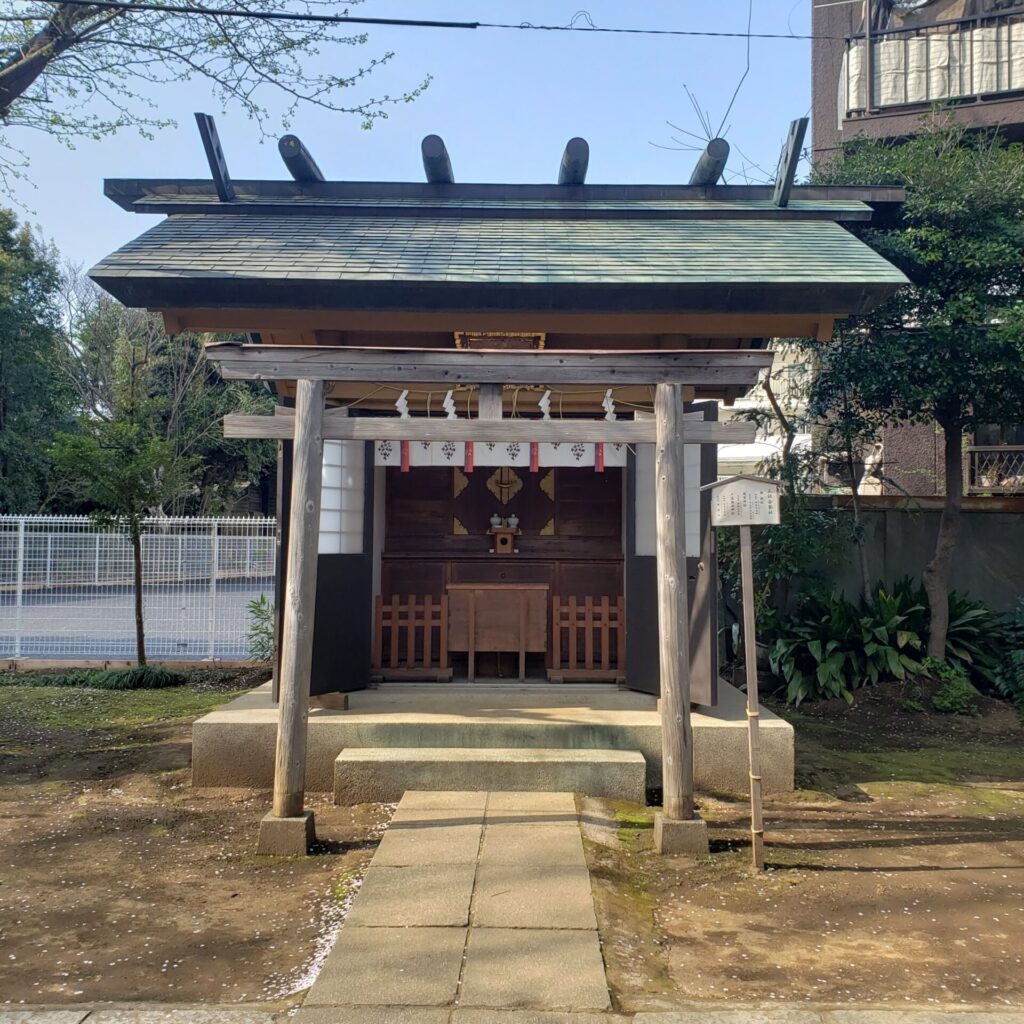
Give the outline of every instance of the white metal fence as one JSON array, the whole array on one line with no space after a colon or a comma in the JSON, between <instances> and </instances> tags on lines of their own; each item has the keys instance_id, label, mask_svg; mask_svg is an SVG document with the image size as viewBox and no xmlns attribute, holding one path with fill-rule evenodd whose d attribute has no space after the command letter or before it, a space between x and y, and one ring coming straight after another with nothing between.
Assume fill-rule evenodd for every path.
<instances>
[{"instance_id":1,"label":"white metal fence","mask_svg":"<svg viewBox=\"0 0 1024 1024\"><path fill-rule=\"evenodd\" d=\"M100 531L86 516L0 516L0 659L122 660L135 657L133 562L130 540L125 530ZM275 518L151 518L146 521L142 538L143 598L147 656L152 659L243 659L249 657L250 602L264 595L272 602L275 570Z\"/></svg>"}]
</instances>

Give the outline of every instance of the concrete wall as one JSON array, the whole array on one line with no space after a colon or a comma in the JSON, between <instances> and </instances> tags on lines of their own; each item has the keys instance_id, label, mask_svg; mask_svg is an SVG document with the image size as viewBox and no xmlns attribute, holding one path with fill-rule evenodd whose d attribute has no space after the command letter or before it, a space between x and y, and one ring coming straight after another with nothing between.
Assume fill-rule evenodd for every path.
<instances>
[{"instance_id":1,"label":"concrete wall","mask_svg":"<svg viewBox=\"0 0 1024 1024\"><path fill-rule=\"evenodd\" d=\"M965 510L962 516L962 528L953 567L952 587L999 610L1010 610L1024 594L1024 515L1012 509L1011 502L993 503L993 511L974 508ZM938 506L915 510L894 507L882 509L868 509L863 514L872 580L890 582L906 575L919 579L933 552L940 514ZM848 596L854 597L860 593L859 568L853 552L846 564L826 572Z\"/></svg>"}]
</instances>

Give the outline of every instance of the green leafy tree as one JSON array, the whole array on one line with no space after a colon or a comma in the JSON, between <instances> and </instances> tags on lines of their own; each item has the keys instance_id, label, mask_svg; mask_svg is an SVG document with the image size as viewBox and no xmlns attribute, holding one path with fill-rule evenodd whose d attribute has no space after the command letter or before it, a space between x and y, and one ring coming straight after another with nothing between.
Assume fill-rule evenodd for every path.
<instances>
[{"instance_id":1,"label":"green leafy tree","mask_svg":"<svg viewBox=\"0 0 1024 1024\"><path fill-rule=\"evenodd\" d=\"M25 513L38 511L48 496L52 469L47 451L56 431L69 424L72 410L72 395L59 370L63 340L58 309L58 275L55 252L41 241L9 211L0 209L0 512Z\"/></svg>"},{"instance_id":2,"label":"green leafy tree","mask_svg":"<svg viewBox=\"0 0 1024 1024\"><path fill-rule=\"evenodd\" d=\"M64 510L87 512L100 527L125 529L132 546L137 653L140 665L146 661L143 598L142 533L146 517L165 514L217 514L227 511L248 482L266 471L276 452L268 441L247 451L244 445L222 438L221 420L225 412L240 408L263 411L273 405L273 398L262 385L225 383L206 359L200 339L191 334L168 338L158 317L122 306L72 270L65 275L63 293L70 340L62 351L60 366L80 412L75 430L59 433L51 453L62 483L55 502Z\"/></svg>"},{"instance_id":3,"label":"green leafy tree","mask_svg":"<svg viewBox=\"0 0 1024 1024\"><path fill-rule=\"evenodd\" d=\"M957 544L963 488L962 453L965 434L981 424L1024 419L1024 152L994 133L970 134L958 127L932 120L917 137L900 144L858 141L835 164L815 169L816 182L901 185L907 189L907 200L893 222L859 228L864 240L905 272L912 283L868 316L854 318L837 326L837 342L816 385L812 405L821 416L836 408L837 395L854 410L885 424L937 422L944 432L945 497L935 550L922 576L930 604L929 657L942 658L946 645L950 572Z\"/></svg>"},{"instance_id":4,"label":"green leafy tree","mask_svg":"<svg viewBox=\"0 0 1024 1024\"><path fill-rule=\"evenodd\" d=\"M143 606L143 568L141 539L145 519L189 489L195 469L194 461L176 455L170 442L149 433L144 424L147 417L143 406L128 403L111 419L83 417L80 433L59 435L53 449L53 458L67 485L77 493L80 502L91 507L90 514L99 527L126 529L132 546L134 603L138 664L146 664Z\"/></svg>"},{"instance_id":5,"label":"green leafy tree","mask_svg":"<svg viewBox=\"0 0 1024 1024\"><path fill-rule=\"evenodd\" d=\"M822 567L844 560L852 543L859 555L862 599L871 600L871 586L861 518L860 489L867 470L866 454L873 444L876 428L874 421L842 399L823 417L809 409L810 392L820 372L820 360L829 354L812 342L796 339L779 341L774 349L783 356L758 384L759 400L739 413L739 417L755 424L759 432L782 440L777 453L763 461L759 471L783 484L782 523L762 531L762 550L755 552L755 568L761 562L759 578L767 585L761 592L763 609L770 598L777 611L785 611L796 588L820 585ZM814 508L808 500L810 494L850 491L852 518L843 511Z\"/></svg>"},{"instance_id":6,"label":"green leafy tree","mask_svg":"<svg viewBox=\"0 0 1024 1024\"><path fill-rule=\"evenodd\" d=\"M65 294L74 343L64 366L81 408L102 419L110 419L129 392L145 405L147 431L166 440L177 457L190 460L197 467L192 487L172 498L164 510L170 514L214 515L229 512L249 487L259 486L277 460L273 441L249 442L223 438L221 420L226 413L239 411L255 413L271 411L276 401L265 383L224 381L206 357L202 337L187 332L168 338L160 318L143 310L129 309L99 291L91 282L70 271L65 280Z\"/></svg>"},{"instance_id":7,"label":"green leafy tree","mask_svg":"<svg viewBox=\"0 0 1024 1024\"><path fill-rule=\"evenodd\" d=\"M11 129L23 127L41 130L72 145L77 138L98 138L131 126L146 135L172 123L159 112L161 90L175 82L206 78L220 104L240 108L263 129L272 108L283 109L285 123L301 104L356 116L366 128L396 104L412 101L428 85L429 75L416 87L377 97L361 96L359 88L373 72L393 59L391 51L353 64L339 74L339 53L367 43L360 26L275 19L274 14L345 15L363 0L351 0L345 8L320 0L252 0L244 5L227 0L167 4L167 10L137 10L34 0L0 0L0 114L5 128L0 144L7 157L0 162L0 178L23 174L24 162L11 139ZM251 16L242 18L219 13L244 8ZM331 70L316 71L318 63Z\"/></svg>"}]
</instances>

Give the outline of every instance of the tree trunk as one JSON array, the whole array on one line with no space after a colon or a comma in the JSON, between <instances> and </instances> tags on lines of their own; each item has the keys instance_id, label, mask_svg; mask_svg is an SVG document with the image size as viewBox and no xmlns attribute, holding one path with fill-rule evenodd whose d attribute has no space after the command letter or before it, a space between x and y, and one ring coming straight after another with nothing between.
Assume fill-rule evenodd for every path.
<instances>
[{"instance_id":1,"label":"tree trunk","mask_svg":"<svg viewBox=\"0 0 1024 1024\"><path fill-rule=\"evenodd\" d=\"M950 571L959 533L963 486L962 443L963 428L959 422L943 422L940 418L939 422L944 432L945 497L934 554L923 574L923 582L930 604L930 622L927 655L944 661L949 620L948 594Z\"/></svg>"},{"instance_id":2,"label":"tree trunk","mask_svg":"<svg viewBox=\"0 0 1024 1024\"><path fill-rule=\"evenodd\" d=\"M861 530L860 501L859 489L861 482L857 475L854 454L852 446L848 445L846 450L847 468L850 475L850 482L852 505L857 535L857 544L862 587L862 595L866 605L871 599L871 582L869 576L869 569L867 551Z\"/></svg>"},{"instance_id":3,"label":"tree trunk","mask_svg":"<svg viewBox=\"0 0 1024 1024\"><path fill-rule=\"evenodd\" d=\"M28 41L13 51L13 55L0 62L0 117L7 118L13 105L37 80L47 69L51 63L79 41L78 27L101 12L97 8L64 4L57 7L45 25Z\"/></svg>"},{"instance_id":4,"label":"tree trunk","mask_svg":"<svg viewBox=\"0 0 1024 1024\"><path fill-rule=\"evenodd\" d=\"M143 571L141 537L141 527L133 522L130 527L130 533L133 555L134 581L134 603L137 655L137 661L139 665L146 665L146 659L143 614Z\"/></svg>"}]
</instances>

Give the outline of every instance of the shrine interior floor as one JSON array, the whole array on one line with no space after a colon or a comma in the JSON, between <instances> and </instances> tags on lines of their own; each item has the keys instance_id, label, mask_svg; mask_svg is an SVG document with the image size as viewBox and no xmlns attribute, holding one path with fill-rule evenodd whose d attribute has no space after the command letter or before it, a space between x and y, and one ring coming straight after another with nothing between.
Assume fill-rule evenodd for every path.
<instances>
[{"instance_id":1,"label":"shrine interior floor","mask_svg":"<svg viewBox=\"0 0 1024 1024\"><path fill-rule=\"evenodd\" d=\"M307 788L329 792L334 786L335 761L342 750L357 748L522 748L638 751L646 761L648 787L659 788L661 771L661 725L655 697L609 685L459 682L390 684L349 694L348 709L310 708L307 759ZM278 709L268 682L197 720L193 727L193 781L196 786L272 786ZM693 708L695 779L697 789L709 792L745 792L747 788L747 731L744 694L720 680L718 706ZM765 792L784 792L793 789L794 741L791 725L763 708L760 723Z\"/></svg>"}]
</instances>

